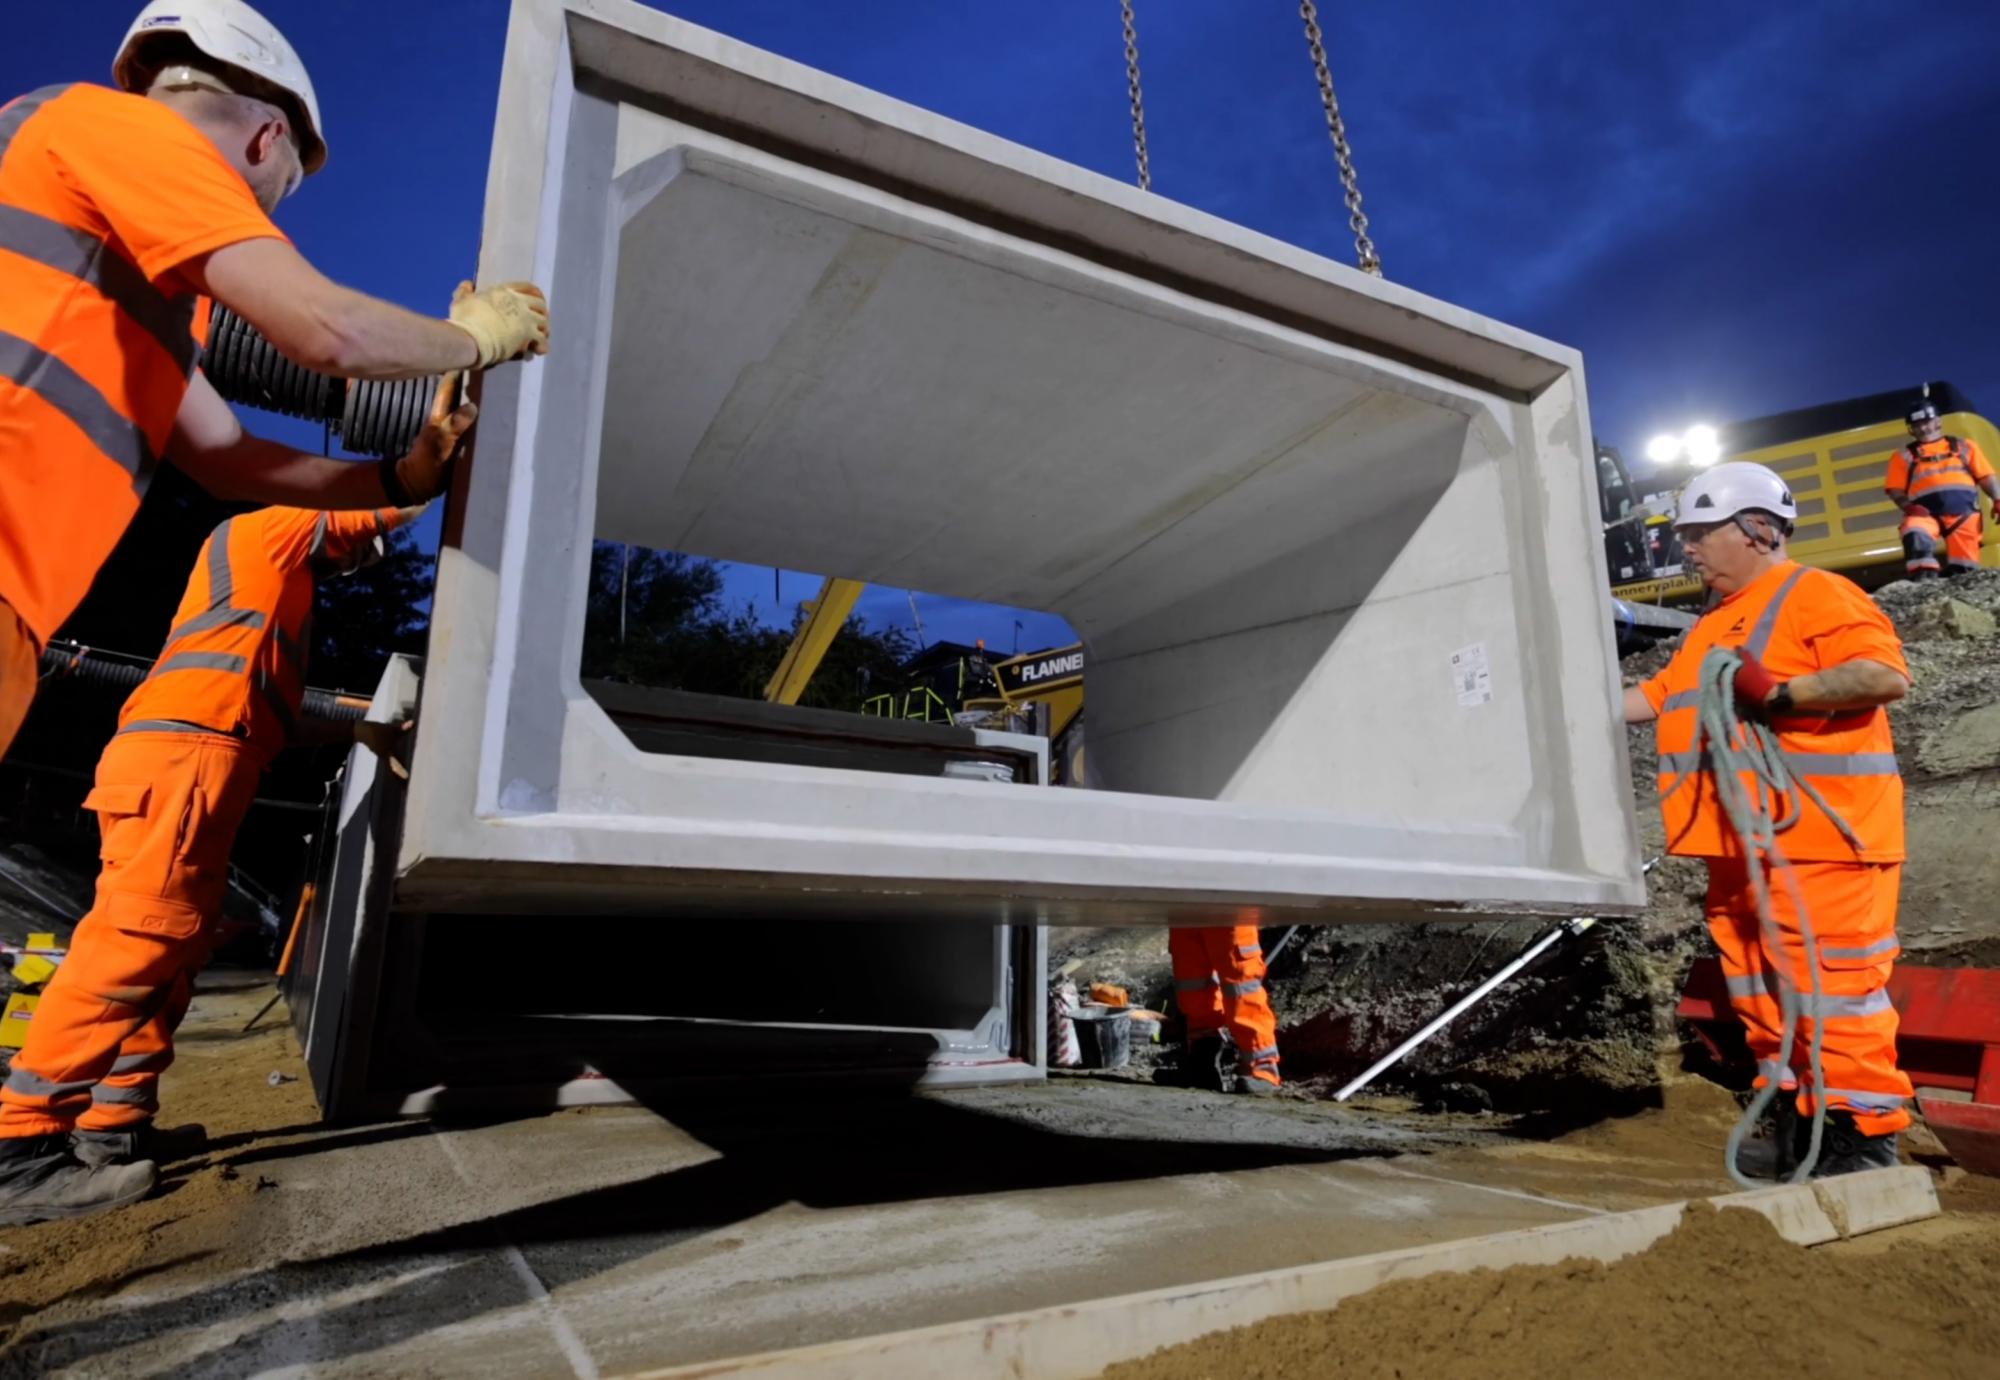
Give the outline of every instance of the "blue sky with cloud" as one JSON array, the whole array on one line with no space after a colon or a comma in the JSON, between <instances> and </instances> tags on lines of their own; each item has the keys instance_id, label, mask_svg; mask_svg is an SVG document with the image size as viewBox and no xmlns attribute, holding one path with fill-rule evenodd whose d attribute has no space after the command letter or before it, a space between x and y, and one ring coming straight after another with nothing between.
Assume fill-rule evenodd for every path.
<instances>
[{"instance_id":1,"label":"blue sky with cloud","mask_svg":"<svg viewBox=\"0 0 2000 1380\"><path fill-rule=\"evenodd\" d=\"M1991 414L2000 407L1999 255L2000 84L1992 76L2000 9L1989 0L1890 6L1839 0L1761 5L1407 0L1394 5L1323 2L1321 17L1376 239L1391 279L1582 349L1597 433L1635 455L1650 434L1701 420L1728 421L1936 378L1953 379ZM306 252L338 279L434 311L474 261L506 11L502 0L265 0L312 68L328 121L333 160L279 216ZM663 6L693 21L1100 172L1129 179L1132 163L1117 0L676 0ZM1287 0L1137 0L1156 192L1347 262L1353 251L1295 6ZM102 80L135 2L94 0L78 5L21 7L0 57L0 91L8 95L57 80ZM1011 615L929 598L920 604L928 633L1011 646ZM730 594L774 613L770 571L733 573ZM871 619L909 626L902 594L872 590L861 607ZM812 594L813 581L785 576L784 608ZM1061 635L1051 619L1023 647Z\"/></svg>"}]
</instances>

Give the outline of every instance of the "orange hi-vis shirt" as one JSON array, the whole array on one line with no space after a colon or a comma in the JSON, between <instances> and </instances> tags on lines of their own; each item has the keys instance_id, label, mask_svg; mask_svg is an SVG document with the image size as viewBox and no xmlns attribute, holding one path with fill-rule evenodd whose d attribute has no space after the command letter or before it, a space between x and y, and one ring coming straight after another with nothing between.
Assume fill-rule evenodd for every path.
<instances>
[{"instance_id":1,"label":"orange hi-vis shirt","mask_svg":"<svg viewBox=\"0 0 2000 1380\"><path fill-rule=\"evenodd\" d=\"M1885 489L1907 492L1912 502L1920 503L1937 516L1957 516L1978 510L1979 482L1994 477L1995 471L1973 440L1948 436L1937 441L1906 446L1891 456L1885 478Z\"/></svg>"},{"instance_id":2,"label":"orange hi-vis shirt","mask_svg":"<svg viewBox=\"0 0 2000 1380\"><path fill-rule=\"evenodd\" d=\"M281 237L242 177L195 126L161 102L85 84L45 88L0 107L0 595L44 645L81 600L138 506L153 469L164 455L199 354L189 326L195 309L194 287L176 271L193 259L248 238Z\"/></svg>"},{"instance_id":3,"label":"orange hi-vis shirt","mask_svg":"<svg viewBox=\"0 0 2000 1380\"><path fill-rule=\"evenodd\" d=\"M1703 614L1663 671L1638 687L1659 715L1656 726L1660 789L1669 852L1692 857L1742 857L1742 847L1719 802L1715 782L1696 737L1700 665L1712 647L1740 648L1759 658L1779 680L1790 680L1858 659L1874 660L1908 676L1902 648L1889 619L1866 593L1842 576L1786 560ZM1801 812L1798 823L1778 836L1778 846L1790 861L1889 863L1905 859L1904 792L1886 710L1880 708L1781 715L1774 724L1791 775L1806 780L1847 824L1861 843L1859 852L1806 794L1778 803L1775 816L1782 819L1794 802Z\"/></svg>"},{"instance_id":4,"label":"orange hi-vis shirt","mask_svg":"<svg viewBox=\"0 0 2000 1380\"><path fill-rule=\"evenodd\" d=\"M160 656L148 678L129 696L120 714L118 733L205 730L247 739L268 760L287 744L302 701L318 575L337 568L358 546L390 531L402 520L397 508L337 513L270 506L223 521L205 542Z\"/></svg>"}]
</instances>

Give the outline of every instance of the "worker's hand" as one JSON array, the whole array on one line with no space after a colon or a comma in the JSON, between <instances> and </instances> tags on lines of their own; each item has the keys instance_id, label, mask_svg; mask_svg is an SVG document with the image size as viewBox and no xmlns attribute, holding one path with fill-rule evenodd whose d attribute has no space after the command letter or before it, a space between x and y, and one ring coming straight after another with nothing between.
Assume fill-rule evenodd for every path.
<instances>
[{"instance_id":1,"label":"worker's hand","mask_svg":"<svg viewBox=\"0 0 2000 1380\"><path fill-rule=\"evenodd\" d=\"M1755 655L1746 650L1741 650L1742 661L1735 674L1733 685L1740 713L1762 715L1767 703L1784 682L1767 669Z\"/></svg>"},{"instance_id":2,"label":"worker's hand","mask_svg":"<svg viewBox=\"0 0 2000 1380\"><path fill-rule=\"evenodd\" d=\"M394 462L395 479L402 492L391 497L400 506L422 505L442 493L448 484L450 463L460 442L477 418L478 406L470 402L456 405L461 375L454 371L443 376L434 395L430 415L409 452Z\"/></svg>"},{"instance_id":3,"label":"worker's hand","mask_svg":"<svg viewBox=\"0 0 2000 1380\"><path fill-rule=\"evenodd\" d=\"M487 368L511 360L546 354L549 341L549 315L544 292L532 283L518 282L506 283L475 292L471 281L461 282L452 299L449 320L472 337L478 351L477 368Z\"/></svg>"},{"instance_id":4,"label":"worker's hand","mask_svg":"<svg viewBox=\"0 0 2000 1380\"><path fill-rule=\"evenodd\" d=\"M408 779L409 773L406 761L408 742L413 723L407 720L393 723L363 719L354 725L354 740L377 755L399 779Z\"/></svg>"}]
</instances>

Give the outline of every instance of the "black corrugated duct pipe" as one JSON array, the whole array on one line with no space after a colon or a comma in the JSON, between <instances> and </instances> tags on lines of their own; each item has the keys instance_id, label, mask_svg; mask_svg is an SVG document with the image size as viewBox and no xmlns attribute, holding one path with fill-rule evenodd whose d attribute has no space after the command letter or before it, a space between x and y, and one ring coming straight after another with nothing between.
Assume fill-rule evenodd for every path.
<instances>
[{"instance_id":1,"label":"black corrugated duct pipe","mask_svg":"<svg viewBox=\"0 0 2000 1380\"><path fill-rule=\"evenodd\" d=\"M152 662L118 653L103 653L71 642L55 641L42 652L40 667L42 681L69 679L122 688L134 688L151 672ZM326 690L307 688L301 708L304 717L337 722L357 722L366 715L367 700Z\"/></svg>"},{"instance_id":2,"label":"black corrugated duct pipe","mask_svg":"<svg viewBox=\"0 0 2000 1380\"><path fill-rule=\"evenodd\" d=\"M303 368L284 357L258 330L219 303L213 309L202 368L211 383L225 399L259 409L327 424L352 453L376 457L400 456L409 450L424 422L438 383L438 376L390 381L341 379Z\"/></svg>"}]
</instances>

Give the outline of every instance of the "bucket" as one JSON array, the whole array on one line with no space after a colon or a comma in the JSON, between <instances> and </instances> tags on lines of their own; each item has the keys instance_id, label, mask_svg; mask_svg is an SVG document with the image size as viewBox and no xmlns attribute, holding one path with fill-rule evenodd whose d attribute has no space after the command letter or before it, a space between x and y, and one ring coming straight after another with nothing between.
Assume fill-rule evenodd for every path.
<instances>
[{"instance_id":1,"label":"bucket","mask_svg":"<svg viewBox=\"0 0 2000 1380\"><path fill-rule=\"evenodd\" d=\"M1128 1010L1093 1003L1084 1005L1070 1017L1077 1037L1081 1056L1081 1066L1087 1068L1113 1069L1125 1067L1129 1063L1131 1023Z\"/></svg>"}]
</instances>

